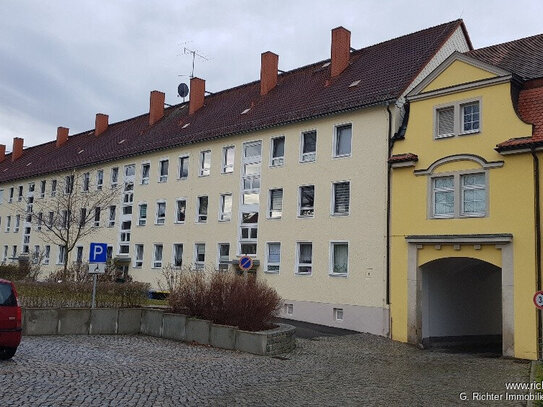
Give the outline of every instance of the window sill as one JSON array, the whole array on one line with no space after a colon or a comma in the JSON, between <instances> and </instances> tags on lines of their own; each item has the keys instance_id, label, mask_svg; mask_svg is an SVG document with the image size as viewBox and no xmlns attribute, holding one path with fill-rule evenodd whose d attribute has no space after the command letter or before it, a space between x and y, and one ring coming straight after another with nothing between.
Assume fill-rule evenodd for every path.
<instances>
[{"instance_id":1,"label":"window sill","mask_svg":"<svg viewBox=\"0 0 543 407\"><path fill-rule=\"evenodd\" d=\"M218 222L221 223L227 223L231 221L231 219L218 219Z\"/></svg>"},{"instance_id":2,"label":"window sill","mask_svg":"<svg viewBox=\"0 0 543 407\"><path fill-rule=\"evenodd\" d=\"M461 136L464 136L478 134L480 133L480 128L479 130L475 130L462 132L457 135Z\"/></svg>"},{"instance_id":3,"label":"window sill","mask_svg":"<svg viewBox=\"0 0 543 407\"><path fill-rule=\"evenodd\" d=\"M165 180L158 180L158 183L167 183L167 179Z\"/></svg>"},{"instance_id":4,"label":"window sill","mask_svg":"<svg viewBox=\"0 0 543 407\"><path fill-rule=\"evenodd\" d=\"M312 219L316 216L312 215L299 215L298 214L297 219Z\"/></svg>"},{"instance_id":5,"label":"window sill","mask_svg":"<svg viewBox=\"0 0 543 407\"><path fill-rule=\"evenodd\" d=\"M224 171L219 174L224 175L233 175L233 171L228 172L224 172Z\"/></svg>"},{"instance_id":6,"label":"window sill","mask_svg":"<svg viewBox=\"0 0 543 407\"><path fill-rule=\"evenodd\" d=\"M297 272L293 273L298 276L310 276L313 274L311 273L306 273L308 272L304 273Z\"/></svg>"},{"instance_id":7,"label":"window sill","mask_svg":"<svg viewBox=\"0 0 543 407\"><path fill-rule=\"evenodd\" d=\"M211 174L199 174L198 177L207 177Z\"/></svg>"},{"instance_id":8,"label":"window sill","mask_svg":"<svg viewBox=\"0 0 543 407\"><path fill-rule=\"evenodd\" d=\"M273 221L281 220L283 218L280 216L278 217L268 217L265 219Z\"/></svg>"},{"instance_id":9,"label":"window sill","mask_svg":"<svg viewBox=\"0 0 543 407\"><path fill-rule=\"evenodd\" d=\"M195 224L207 224L207 221L196 221Z\"/></svg>"},{"instance_id":10,"label":"window sill","mask_svg":"<svg viewBox=\"0 0 543 407\"><path fill-rule=\"evenodd\" d=\"M346 278L348 277L348 273L328 273L329 277L333 277L335 278L337 277L342 278Z\"/></svg>"},{"instance_id":11,"label":"window sill","mask_svg":"<svg viewBox=\"0 0 543 407\"><path fill-rule=\"evenodd\" d=\"M336 159L348 158L352 157L352 154L346 154L344 155L335 155L331 158Z\"/></svg>"},{"instance_id":12,"label":"window sill","mask_svg":"<svg viewBox=\"0 0 543 407\"><path fill-rule=\"evenodd\" d=\"M185 224L185 221L175 221L174 224Z\"/></svg>"},{"instance_id":13,"label":"window sill","mask_svg":"<svg viewBox=\"0 0 543 407\"><path fill-rule=\"evenodd\" d=\"M264 273L269 274L279 274L280 270L264 270Z\"/></svg>"},{"instance_id":14,"label":"window sill","mask_svg":"<svg viewBox=\"0 0 543 407\"><path fill-rule=\"evenodd\" d=\"M142 266L133 266L133 269L142 269Z\"/></svg>"},{"instance_id":15,"label":"window sill","mask_svg":"<svg viewBox=\"0 0 543 407\"><path fill-rule=\"evenodd\" d=\"M165 223L156 223L153 225L158 226L164 226Z\"/></svg>"},{"instance_id":16,"label":"window sill","mask_svg":"<svg viewBox=\"0 0 543 407\"><path fill-rule=\"evenodd\" d=\"M350 213L348 212L346 213L331 213L330 215L333 217L345 217L350 216Z\"/></svg>"}]
</instances>

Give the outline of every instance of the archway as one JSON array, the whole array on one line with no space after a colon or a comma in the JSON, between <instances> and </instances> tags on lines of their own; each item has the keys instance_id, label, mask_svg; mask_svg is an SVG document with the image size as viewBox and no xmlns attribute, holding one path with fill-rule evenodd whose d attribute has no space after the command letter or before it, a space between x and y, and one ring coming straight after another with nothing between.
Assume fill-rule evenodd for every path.
<instances>
[{"instance_id":1,"label":"archway","mask_svg":"<svg viewBox=\"0 0 543 407\"><path fill-rule=\"evenodd\" d=\"M422 332L421 338L423 345L428 346L448 347L467 351L471 350L496 352L501 353L502 341L502 273L500 268L490 263L477 259L466 257L449 257L430 261L420 267L422 279L420 305Z\"/></svg>"}]
</instances>

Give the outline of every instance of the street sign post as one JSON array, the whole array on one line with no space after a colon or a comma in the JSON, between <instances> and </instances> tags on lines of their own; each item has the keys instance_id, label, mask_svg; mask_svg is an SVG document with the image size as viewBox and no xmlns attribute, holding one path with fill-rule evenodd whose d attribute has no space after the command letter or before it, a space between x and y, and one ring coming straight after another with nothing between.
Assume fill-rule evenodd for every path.
<instances>
[{"instance_id":1,"label":"street sign post","mask_svg":"<svg viewBox=\"0 0 543 407\"><path fill-rule=\"evenodd\" d=\"M242 256L239 261L239 266L241 270L246 271L247 271L253 267L253 260L251 257L247 256Z\"/></svg>"},{"instance_id":2,"label":"street sign post","mask_svg":"<svg viewBox=\"0 0 543 407\"><path fill-rule=\"evenodd\" d=\"M96 289L97 283L97 274L104 274L106 265L107 257L107 243L91 243L89 253L89 273L93 275L93 281L92 304L92 308L95 308Z\"/></svg>"}]
</instances>

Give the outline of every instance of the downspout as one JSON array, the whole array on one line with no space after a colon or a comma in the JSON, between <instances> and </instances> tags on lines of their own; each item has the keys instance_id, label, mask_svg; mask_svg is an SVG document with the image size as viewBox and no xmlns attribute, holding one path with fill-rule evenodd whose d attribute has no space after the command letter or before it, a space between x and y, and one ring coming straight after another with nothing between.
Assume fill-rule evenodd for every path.
<instances>
[{"instance_id":1,"label":"downspout","mask_svg":"<svg viewBox=\"0 0 543 407\"><path fill-rule=\"evenodd\" d=\"M390 240L391 218L390 210L391 208L391 166L389 160L391 156L394 143L394 140L392 136L392 113L387 102L386 107L388 114L388 146L387 169L387 207L386 209L387 213L386 236L386 305L390 305Z\"/></svg>"},{"instance_id":2,"label":"downspout","mask_svg":"<svg viewBox=\"0 0 543 407\"><path fill-rule=\"evenodd\" d=\"M539 160L536 151L532 148L531 153L533 158L534 174L534 204L535 226L535 241L536 277L537 291L542 291L541 268L541 225L540 202L540 187ZM538 328L537 333L538 359L543 359L542 340L542 333L543 323L541 315L541 312L537 312L537 324Z\"/></svg>"}]
</instances>

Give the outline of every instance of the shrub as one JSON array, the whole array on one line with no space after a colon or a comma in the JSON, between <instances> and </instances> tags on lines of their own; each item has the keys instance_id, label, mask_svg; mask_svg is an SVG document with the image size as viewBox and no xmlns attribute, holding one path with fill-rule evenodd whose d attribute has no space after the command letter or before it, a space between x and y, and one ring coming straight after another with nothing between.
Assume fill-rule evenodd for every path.
<instances>
[{"instance_id":1,"label":"shrub","mask_svg":"<svg viewBox=\"0 0 543 407\"><path fill-rule=\"evenodd\" d=\"M217 324L232 325L244 330L254 331L258 330L269 329L281 306L281 299L275 290L264 282L259 280L254 275L236 275L235 273L190 271L182 274L179 283L172 291L169 297L169 304L174 312L185 313L191 316L210 320Z\"/></svg>"}]
</instances>

